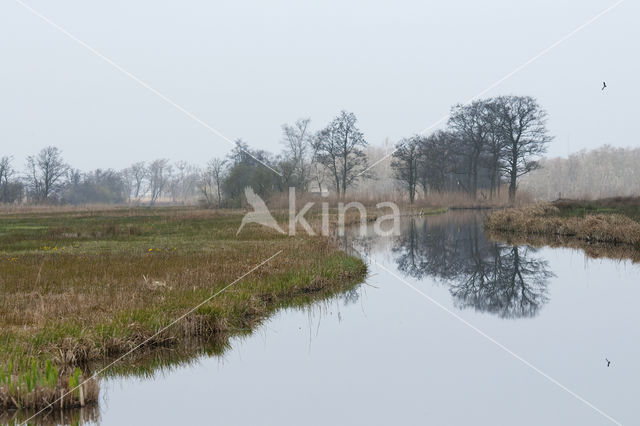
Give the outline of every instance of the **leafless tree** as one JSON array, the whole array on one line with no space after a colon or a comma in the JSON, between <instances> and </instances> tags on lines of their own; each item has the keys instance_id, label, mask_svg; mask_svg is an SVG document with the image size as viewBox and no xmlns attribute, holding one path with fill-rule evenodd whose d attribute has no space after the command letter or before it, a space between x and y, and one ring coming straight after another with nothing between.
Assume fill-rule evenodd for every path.
<instances>
[{"instance_id":1,"label":"leafless tree","mask_svg":"<svg viewBox=\"0 0 640 426\"><path fill-rule=\"evenodd\" d=\"M13 175L14 171L11 164L12 157L7 156L3 156L0 160L0 202L6 202L7 198L8 198L9 182Z\"/></svg>"},{"instance_id":2,"label":"leafless tree","mask_svg":"<svg viewBox=\"0 0 640 426\"><path fill-rule=\"evenodd\" d=\"M640 147L622 148L606 145L590 151L583 150L572 154L565 158L542 158L539 163L541 167L527 175L522 177L518 185L518 189L525 190L537 199L553 200L559 198L598 198L640 196L640 173L638 173L638 164L640 164Z\"/></svg>"},{"instance_id":3,"label":"leafless tree","mask_svg":"<svg viewBox=\"0 0 640 426\"><path fill-rule=\"evenodd\" d=\"M456 151L459 144L459 139L455 133L444 131L438 131L426 137L421 138L421 152L418 163L418 181L422 188L424 194L426 195L429 189L434 190L439 193L445 190L446 185L456 168Z\"/></svg>"},{"instance_id":4,"label":"leafless tree","mask_svg":"<svg viewBox=\"0 0 640 426\"><path fill-rule=\"evenodd\" d=\"M214 158L208 162L205 169L202 173L199 185L200 191L204 198L204 202L209 206L217 205L219 208L222 204L222 187L226 171L226 167L227 161L223 159Z\"/></svg>"},{"instance_id":5,"label":"leafless tree","mask_svg":"<svg viewBox=\"0 0 640 426\"><path fill-rule=\"evenodd\" d=\"M148 175L148 171L145 162L137 162L122 171L123 180L124 180L129 202L134 200L138 203L141 198L145 196L149 188L146 182Z\"/></svg>"},{"instance_id":6,"label":"leafless tree","mask_svg":"<svg viewBox=\"0 0 640 426\"><path fill-rule=\"evenodd\" d=\"M396 179L401 182L408 192L410 203L413 204L415 198L416 188L418 181L418 167L421 155L421 147L422 141L420 136L417 135L410 138L403 139L397 144L396 149L393 154L393 159L391 165L394 170Z\"/></svg>"},{"instance_id":7,"label":"leafless tree","mask_svg":"<svg viewBox=\"0 0 640 426\"><path fill-rule=\"evenodd\" d=\"M538 159L546 150L547 144L553 139L548 133L546 126L546 113L538 104L534 98L527 96L506 96L495 99L500 120L500 132L504 142L502 159L504 163L502 169L509 182L509 200L514 203L519 178L524 175L539 167Z\"/></svg>"},{"instance_id":8,"label":"leafless tree","mask_svg":"<svg viewBox=\"0 0 640 426\"><path fill-rule=\"evenodd\" d=\"M171 176L172 168L169 164L169 160L165 159L157 159L150 163L148 170L150 197L150 206L153 206L162 194Z\"/></svg>"},{"instance_id":9,"label":"leafless tree","mask_svg":"<svg viewBox=\"0 0 640 426\"><path fill-rule=\"evenodd\" d=\"M282 126L283 136L283 142L285 146L285 157L287 162L291 163L291 174L293 179L291 179L297 188L306 191L308 187L310 179L309 160L309 155L312 149L312 136L309 128L310 118L298 119L294 125L290 125L286 124Z\"/></svg>"},{"instance_id":10,"label":"leafless tree","mask_svg":"<svg viewBox=\"0 0 640 426\"><path fill-rule=\"evenodd\" d=\"M58 148L51 146L44 148L36 155L27 157L27 168L28 172L26 179L31 195L36 202L46 202L52 199L60 190L63 187L64 179L70 167L63 161L61 152Z\"/></svg>"},{"instance_id":11,"label":"leafless tree","mask_svg":"<svg viewBox=\"0 0 640 426\"><path fill-rule=\"evenodd\" d=\"M458 133L462 141L460 154L463 154L467 158L466 171L470 181L468 182L469 192L475 197L477 193L478 183L478 173L482 155L488 144L489 136L491 129L491 111L486 101L477 100L467 105L456 104L452 109L448 124L450 129Z\"/></svg>"},{"instance_id":12,"label":"leafless tree","mask_svg":"<svg viewBox=\"0 0 640 426\"><path fill-rule=\"evenodd\" d=\"M14 178L16 172L12 165L12 156L4 156L0 158L0 203L11 203L17 201L21 201L22 197L22 183L18 180Z\"/></svg>"},{"instance_id":13,"label":"leafless tree","mask_svg":"<svg viewBox=\"0 0 640 426\"><path fill-rule=\"evenodd\" d=\"M489 99L486 103L489 110L490 120L489 124L490 128L487 137L487 144L485 148L485 163L490 183L490 197L493 198L495 194L499 195L502 173L504 166L504 162L503 158L505 145L505 139L502 132L502 116L500 113L500 102L494 99Z\"/></svg>"},{"instance_id":14,"label":"leafless tree","mask_svg":"<svg viewBox=\"0 0 640 426\"><path fill-rule=\"evenodd\" d=\"M353 113L342 111L327 127L320 132L314 142L314 148L316 155L315 159L328 169L333 178L336 191L344 198L347 189L359 179L363 177L368 163L366 155L363 149L368 145L362 133L356 126L357 118Z\"/></svg>"},{"instance_id":15,"label":"leafless tree","mask_svg":"<svg viewBox=\"0 0 640 426\"><path fill-rule=\"evenodd\" d=\"M183 203L187 201L195 193L200 173L196 167L184 161L177 161L174 165L175 171L176 171L169 183L169 191L174 203L179 201Z\"/></svg>"}]
</instances>

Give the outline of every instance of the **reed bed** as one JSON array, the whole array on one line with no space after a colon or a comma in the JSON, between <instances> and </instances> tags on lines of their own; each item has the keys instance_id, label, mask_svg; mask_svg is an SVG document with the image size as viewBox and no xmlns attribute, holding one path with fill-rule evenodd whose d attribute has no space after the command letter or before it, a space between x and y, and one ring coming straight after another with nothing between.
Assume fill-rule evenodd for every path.
<instances>
[{"instance_id":1,"label":"reed bed","mask_svg":"<svg viewBox=\"0 0 640 426\"><path fill-rule=\"evenodd\" d=\"M199 346L188 343L199 339L216 342L215 348L223 348L229 337L252 329L276 310L288 306L302 306L353 287L366 276L366 268L362 261L341 252L332 240L304 235L288 237L258 225L249 225L236 237L243 213L236 211L210 211L191 208L158 208L91 211L48 211L1 216L0 222L0 370L11 384L0 382L0 411L18 408L45 408L71 385L69 377L90 377L92 371L134 348L142 347L120 367L126 370L128 362L140 362L167 347L180 353L183 360L198 353ZM158 331L280 250L279 255L162 333ZM89 382L82 393L85 405L97 401L99 382ZM80 395L71 395L63 403L63 408L78 405Z\"/></svg>"},{"instance_id":2,"label":"reed bed","mask_svg":"<svg viewBox=\"0 0 640 426\"><path fill-rule=\"evenodd\" d=\"M408 196L405 190L400 188L388 194L373 193L358 191L348 192L344 198L333 193L325 197L315 194L301 194L296 197L296 204L298 208L309 202L315 203L317 207L322 203L328 203L331 208L337 208L339 202L347 203L355 201L361 203L369 209L375 209L377 204L383 202L394 202L403 210L434 208L439 209L445 208L456 209L479 209L502 208L510 206L520 207L531 204L534 199L525 191L519 191L513 204L509 199L508 192L506 186L500 193L490 194L486 189L479 189L475 197L464 191L446 191L440 192L432 191L427 194L417 194L413 204L410 204ZM289 193L280 193L269 198L269 206L276 209L287 209L289 205Z\"/></svg>"},{"instance_id":3,"label":"reed bed","mask_svg":"<svg viewBox=\"0 0 640 426\"><path fill-rule=\"evenodd\" d=\"M588 242L595 243L620 244L630 245L636 248L640 248L640 223L627 216L618 213L614 210L606 213L583 214L582 216L573 215L552 204L540 204L528 207L495 211L488 215L485 225L488 230L505 233L569 237Z\"/></svg>"}]
</instances>

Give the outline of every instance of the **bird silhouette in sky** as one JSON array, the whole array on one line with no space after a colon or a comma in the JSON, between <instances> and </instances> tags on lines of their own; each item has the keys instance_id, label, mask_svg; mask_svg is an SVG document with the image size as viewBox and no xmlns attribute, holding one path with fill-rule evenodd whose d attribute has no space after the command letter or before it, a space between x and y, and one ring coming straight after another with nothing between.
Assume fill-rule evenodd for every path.
<instances>
[{"instance_id":1,"label":"bird silhouette in sky","mask_svg":"<svg viewBox=\"0 0 640 426\"><path fill-rule=\"evenodd\" d=\"M601 90L605 90L603 89L607 88L606 82L603 82L603 85Z\"/></svg>"},{"instance_id":2,"label":"bird silhouette in sky","mask_svg":"<svg viewBox=\"0 0 640 426\"><path fill-rule=\"evenodd\" d=\"M611 363L611 361L609 361L606 357L605 359L607 363L607 367L609 367Z\"/></svg>"},{"instance_id":3,"label":"bird silhouette in sky","mask_svg":"<svg viewBox=\"0 0 640 426\"><path fill-rule=\"evenodd\" d=\"M249 204L253 207L254 211L246 214L243 218L240 226L236 234L238 235L246 223L257 223L274 229L281 233L285 233L280 227L270 212L264 201L255 193L251 187L245 187L245 195Z\"/></svg>"}]
</instances>

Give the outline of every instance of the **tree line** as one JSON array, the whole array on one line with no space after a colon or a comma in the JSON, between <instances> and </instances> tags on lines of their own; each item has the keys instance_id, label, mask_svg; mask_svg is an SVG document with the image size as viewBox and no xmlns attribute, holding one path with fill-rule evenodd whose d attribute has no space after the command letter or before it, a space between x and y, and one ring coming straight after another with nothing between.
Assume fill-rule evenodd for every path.
<instances>
[{"instance_id":1,"label":"tree line","mask_svg":"<svg viewBox=\"0 0 640 426\"><path fill-rule=\"evenodd\" d=\"M615 148L608 145L600 148L588 151L584 150L574 153L565 158L545 158L540 161L541 168L531 173L522 181L521 186L536 199L549 200L554 200L558 198L571 198L575 199L590 198L602 198L620 196L637 196L640 191L640 174L637 169L640 162L640 148Z\"/></svg>"},{"instance_id":2,"label":"tree line","mask_svg":"<svg viewBox=\"0 0 640 426\"><path fill-rule=\"evenodd\" d=\"M368 143L358 125L355 113L342 111L318 132L311 129L311 120L307 117L282 126L282 151L277 154L251 148L239 138L229 155L223 158L213 158L201 167L182 161L172 163L166 159L158 159L148 162L137 162L122 170L105 169L83 172L67 164L58 148L50 146L27 158L24 171L15 170L13 157L0 157L0 203L129 203L154 205L160 201L182 203L197 200L207 207L232 207L240 205L245 187L250 186L263 198L295 187L301 192L332 190L342 198L364 180L375 179L373 172L369 170ZM403 139L396 145L391 164L399 186L413 203L419 191L425 196L431 191L464 191L475 197L480 190L482 196L493 196L505 181L509 183L509 195L514 198L520 177L538 167L537 159L551 139L545 127L546 114L532 97L507 96L476 101L468 105L453 106L447 128L426 136L415 136Z\"/></svg>"},{"instance_id":3,"label":"tree line","mask_svg":"<svg viewBox=\"0 0 640 426\"><path fill-rule=\"evenodd\" d=\"M73 168L65 161L59 148L50 145L26 159L25 169L21 173L15 168L13 156L0 156L0 203L65 203L76 204L99 203L129 203L153 205L160 201L179 203L196 200L209 207L231 207L239 205L245 187L250 186L261 196L267 197L275 193L287 191L290 186L304 192L312 190L321 191L330 187L343 195L360 180L366 177L367 159L364 149L368 144L358 126L355 114L343 111L318 132L311 131L309 118L299 119L295 123L282 125L282 152L275 155L267 151L253 149L241 139L237 140L233 149L226 158L213 158L201 167L182 161L172 163L167 159L158 159L148 162L137 162L122 170L102 169L86 172Z\"/></svg>"},{"instance_id":4,"label":"tree line","mask_svg":"<svg viewBox=\"0 0 640 426\"><path fill-rule=\"evenodd\" d=\"M465 191L475 198L480 190L483 198L492 197L499 192L502 183L507 183L510 201L514 201L520 178L540 167L539 159L552 139L546 128L546 113L533 97L526 96L502 96L474 101L466 105L456 105L452 107L446 129L437 131L428 136L416 135L399 141L393 156L392 166L396 177L408 194L411 203L420 189L424 196L430 191L441 192L455 190Z\"/></svg>"}]
</instances>

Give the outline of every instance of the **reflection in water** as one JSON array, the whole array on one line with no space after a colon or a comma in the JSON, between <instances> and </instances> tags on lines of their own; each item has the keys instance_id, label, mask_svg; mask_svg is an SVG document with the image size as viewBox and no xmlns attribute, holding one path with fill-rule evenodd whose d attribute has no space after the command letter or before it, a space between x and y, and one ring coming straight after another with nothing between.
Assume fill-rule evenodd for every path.
<instances>
[{"instance_id":1,"label":"reflection in water","mask_svg":"<svg viewBox=\"0 0 640 426\"><path fill-rule=\"evenodd\" d=\"M399 271L419 279L429 275L447 284L457 306L463 308L472 307L480 311L489 312L505 318L533 317L548 300L547 291L547 281L554 275L549 269L547 261L535 256L536 249L526 246L512 246L489 241L485 238L481 218L474 215L467 220L453 221L447 218L435 217L410 219L394 244L393 251L397 256L396 261Z\"/></svg>"},{"instance_id":2,"label":"reflection in water","mask_svg":"<svg viewBox=\"0 0 640 426\"><path fill-rule=\"evenodd\" d=\"M75 409L67 409L61 410L52 408L41 413L35 418L31 418L36 413L30 410L14 411L0 413L0 424L13 425L30 424L47 425L73 425L100 424L101 420L100 411L98 405L87 405L86 407Z\"/></svg>"}]
</instances>

